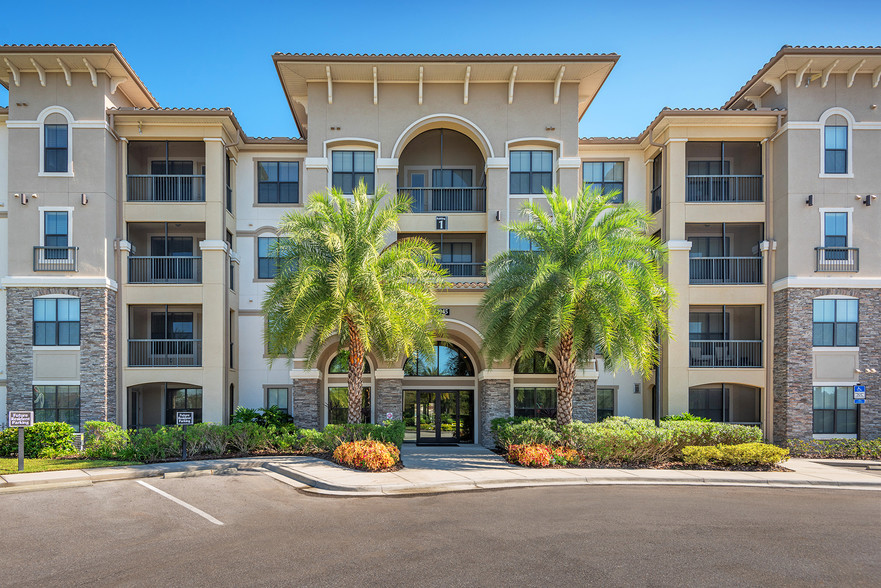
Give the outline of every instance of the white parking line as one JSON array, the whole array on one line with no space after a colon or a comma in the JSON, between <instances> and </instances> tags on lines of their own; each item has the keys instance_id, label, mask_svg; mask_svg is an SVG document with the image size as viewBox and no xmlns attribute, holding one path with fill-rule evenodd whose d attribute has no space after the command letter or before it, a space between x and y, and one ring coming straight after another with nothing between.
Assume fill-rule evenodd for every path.
<instances>
[{"instance_id":1,"label":"white parking line","mask_svg":"<svg viewBox=\"0 0 881 588\"><path fill-rule=\"evenodd\" d=\"M214 524L221 526L225 524L201 510L167 493L140 480L136 481L143 486L176 503L201 516Z\"/></svg>"}]
</instances>

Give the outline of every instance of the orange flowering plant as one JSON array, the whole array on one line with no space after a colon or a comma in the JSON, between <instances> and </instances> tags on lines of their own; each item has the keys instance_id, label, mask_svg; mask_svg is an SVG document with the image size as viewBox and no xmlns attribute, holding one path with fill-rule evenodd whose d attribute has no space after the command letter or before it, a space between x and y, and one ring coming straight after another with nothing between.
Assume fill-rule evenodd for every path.
<instances>
[{"instance_id":1,"label":"orange flowering plant","mask_svg":"<svg viewBox=\"0 0 881 588\"><path fill-rule=\"evenodd\" d=\"M369 471L381 471L395 466L400 460L400 452L397 446L391 443L385 443L374 440L359 440L340 444L333 452L333 459L339 464L358 469Z\"/></svg>"}]
</instances>

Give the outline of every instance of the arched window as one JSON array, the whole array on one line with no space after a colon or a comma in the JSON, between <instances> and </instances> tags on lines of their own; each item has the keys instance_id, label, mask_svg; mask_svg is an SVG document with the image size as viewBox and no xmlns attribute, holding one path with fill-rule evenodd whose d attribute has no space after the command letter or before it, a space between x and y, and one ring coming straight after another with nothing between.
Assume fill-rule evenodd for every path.
<instances>
[{"instance_id":1,"label":"arched window","mask_svg":"<svg viewBox=\"0 0 881 588\"><path fill-rule=\"evenodd\" d=\"M844 116L837 114L833 114L826 119L824 127L824 174L848 174L848 123Z\"/></svg>"},{"instance_id":2,"label":"arched window","mask_svg":"<svg viewBox=\"0 0 881 588\"><path fill-rule=\"evenodd\" d=\"M430 358L416 352L405 361L404 370L406 376L449 376L474 377L474 369L471 361L463 350L454 344L437 341L435 347L435 357Z\"/></svg>"},{"instance_id":3,"label":"arched window","mask_svg":"<svg viewBox=\"0 0 881 588\"><path fill-rule=\"evenodd\" d=\"M347 374L349 363L347 350L341 350L338 354L331 362L328 370L330 374ZM364 363L363 373L367 374L371 373L370 366L365 358Z\"/></svg>"},{"instance_id":4,"label":"arched window","mask_svg":"<svg viewBox=\"0 0 881 588\"><path fill-rule=\"evenodd\" d=\"M556 370L554 362L543 352L535 351L532 356L528 358L524 357L519 358L515 365L514 374L555 374Z\"/></svg>"},{"instance_id":5,"label":"arched window","mask_svg":"<svg viewBox=\"0 0 881 588\"><path fill-rule=\"evenodd\" d=\"M37 117L37 121L40 125L40 174L72 176L72 140L71 131L74 120L72 113L64 107L58 106L51 106L44 109Z\"/></svg>"}]
</instances>

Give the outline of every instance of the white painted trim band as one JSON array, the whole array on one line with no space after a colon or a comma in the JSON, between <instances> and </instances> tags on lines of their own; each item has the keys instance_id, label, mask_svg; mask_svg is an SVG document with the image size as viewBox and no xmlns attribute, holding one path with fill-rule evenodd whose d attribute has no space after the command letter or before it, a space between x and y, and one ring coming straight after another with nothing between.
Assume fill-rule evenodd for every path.
<instances>
[{"instance_id":1,"label":"white painted trim band","mask_svg":"<svg viewBox=\"0 0 881 588\"><path fill-rule=\"evenodd\" d=\"M668 250L673 251L690 251L692 247L692 242L685 240L671 240L667 242L667 246Z\"/></svg>"},{"instance_id":2,"label":"white painted trim band","mask_svg":"<svg viewBox=\"0 0 881 588\"><path fill-rule=\"evenodd\" d=\"M304 167L307 169L327 169L329 166L328 158L324 157L306 157L304 160Z\"/></svg>"},{"instance_id":3,"label":"white painted trim band","mask_svg":"<svg viewBox=\"0 0 881 588\"><path fill-rule=\"evenodd\" d=\"M316 369L303 369L295 368L290 370L289 377L294 380L301 379L320 379L321 374L320 370Z\"/></svg>"},{"instance_id":4,"label":"white painted trim band","mask_svg":"<svg viewBox=\"0 0 881 588\"><path fill-rule=\"evenodd\" d=\"M50 277L36 276L8 276L0 280L0 287L9 288L45 288L49 287L68 288L106 288L114 291L118 291L118 284L116 281L106 277L58 277L54 276Z\"/></svg>"},{"instance_id":5,"label":"white painted trim band","mask_svg":"<svg viewBox=\"0 0 881 588\"><path fill-rule=\"evenodd\" d=\"M776 292L788 288L842 288L846 289L853 288L881 288L881 278L875 277L871 278L851 277L826 277L822 276L804 277L789 276L778 280L772 283L772 291Z\"/></svg>"},{"instance_id":6,"label":"white painted trim band","mask_svg":"<svg viewBox=\"0 0 881 588\"><path fill-rule=\"evenodd\" d=\"M486 379L495 380L514 380L514 369L484 369L478 373L478 381L488 380Z\"/></svg>"},{"instance_id":7,"label":"white painted trim band","mask_svg":"<svg viewBox=\"0 0 881 588\"><path fill-rule=\"evenodd\" d=\"M381 368L375 370L374 375L375 380L383 379L402 379L405 377L405 373L403 369L387 368Z\"/></svg>"}]
</instances>

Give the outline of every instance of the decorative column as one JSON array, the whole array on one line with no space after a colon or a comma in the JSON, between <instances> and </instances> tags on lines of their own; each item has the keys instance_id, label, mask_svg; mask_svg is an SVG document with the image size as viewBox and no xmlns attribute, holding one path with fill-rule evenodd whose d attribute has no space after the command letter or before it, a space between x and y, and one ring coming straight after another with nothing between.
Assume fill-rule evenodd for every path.
<instances>
[{"instance_id":1,"label":"decorative column","mask_svg":"<svg viewBox=\"0 0 881 588\"><path fill-rule=\"evenodd\" d=\"M400 369L386 369L375 369L374 376L375 387L374 394L375 409L374 407L375 423L381 423L391 412L393 420L402 420L403 416L403 383L404 371Z\"/></svg>"},{"instance_id":2,"label":"decorative column","mask_svg":"<svg viewBox=\"0 0 881 588\"><path fill-rule=\"evenodd\" d=\"M292 398L291 409L295 424L302 428L318 428L319 418L319 409L321 396L320 391L320 371L316 369L291 369L290 374L292 381Z\"/></svg>"},{"instance_id":3,"label":"decorative column","mask_svg":"<svg viewBox=\"0 0 881 588\"><path fill-rule=\"evenodd\" d=\"M225 408L224 400L227 396L225 376L229 353L227 331L228 315L226 295L226 275L228 271L227 251L229 246L222 240L204 240L199 242L202 259L202 301L201 362L203 378L203 422L223 423Z\"/></svg>"},{"instance_id":4,"label":"decorative column","mask_svg":"<svg viewBox=\"0 0 881 588\"><path fill-rule=\"evenodd\" d=\"M592 360L593 365L586 368L577 370L576 374L575 387L573 398L573 420L589 423L597 422L597 382L599 373L596 367L596 360Z\"/></svg>"},{"instance_id":5,"label":"decorative column","mask_svg":"<svg viewBox=\"0 0 881 588\"><path fill-rule=\"evenodd\" d=\"M514 374L513 369L485 369L478 374L478 380L479 384L477 408L478 412L478 436L475 441L486 447L493 448L496 443L491 431L491 423L493 419L511 416L512 412L512 386Z\"/></svg>"},{"instance_id":6,"label":"decorative column","mask_svg":"<svg viewBox=\"0 0 881 588\"><path fill-rule=\"evenodd\" d=\"M692 243L686 240L669 240L667 244L669 253L667 268L667 276L673 291L677 293L677 304L670 307L668 313L671 336L664 342L662 352L662 376L661 380L662 414L679 414L688 411L689 367L690 350L689 341L689 314L690 308L689 289L689 260Z\"/></svg>"}]
</instances>

